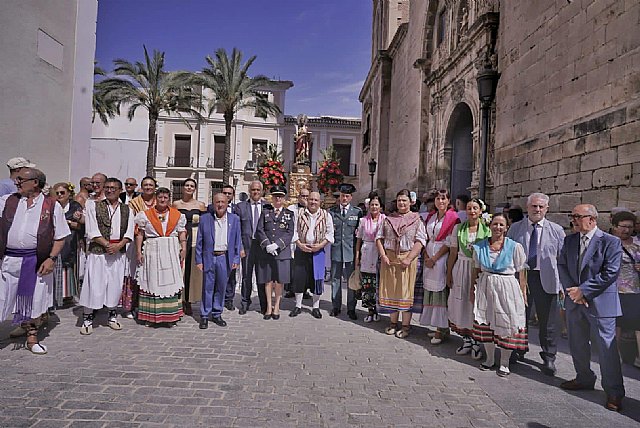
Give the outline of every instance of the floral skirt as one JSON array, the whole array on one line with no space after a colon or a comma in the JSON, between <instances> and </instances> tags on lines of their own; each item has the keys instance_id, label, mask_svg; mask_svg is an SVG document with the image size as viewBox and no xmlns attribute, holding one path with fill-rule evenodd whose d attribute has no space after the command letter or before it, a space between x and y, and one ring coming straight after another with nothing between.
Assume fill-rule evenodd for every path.
<instances>
[{"instance_id":1,"label":"floral skirt","mask_svg":"<svg viewBox=\"0 0 640 428\"><path fill-rule=\"evenodd\" d=\"M362 303L362 307L370 309L375 309L377 302L377 273L371 273L361 272L361 278L360 283L362 287L359 291L361 294Z\"/></svg>"}]
</instances>

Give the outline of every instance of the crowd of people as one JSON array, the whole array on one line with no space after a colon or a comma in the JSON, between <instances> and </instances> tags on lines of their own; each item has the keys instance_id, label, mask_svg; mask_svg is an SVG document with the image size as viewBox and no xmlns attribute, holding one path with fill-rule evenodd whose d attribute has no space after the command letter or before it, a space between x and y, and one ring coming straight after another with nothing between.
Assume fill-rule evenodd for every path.
<instances>
[{"instance_id":1,"label":"crowd of people","mask_svg":"<svg viewBox=\"0 0 640 428\"><path fill-rule=\"evenodd\" d=\"M46 345L38 341L38 329L53 308L76 303L83 307L82 335L92 334L97 312L107 308L107 326L115 331L124 328L119 315L149 326L173 326L199 302L199 329L207 329L210 322L225 328L224 311L236 311L234 300L238 278L240 282L239 315L246 315L251 307L255 280L262 319L279 320L282 298L295 298L295 305L288 315L293 318L303 314L303 299L311 299L310 316L321 320L320 301L324 291L326 266L330 268L331 317L339 317L342 310L343 283L347 283L346 316L357 321L357 301L366 311L365 323L380 321L382 313L389 316L384 333L403 339L411 335L413 313L429 332L431 345L438 345L450 338L451 330L463 338L455 353L481 361L480 370L495 370L500 377L508 377L511 367L528 352L528 326L533 307L537 319L542 373L554 376L558 334L565 323L577 377L560 385L567 390L593 389L596 376L590 368L591 335L596 339L607 409L620 411L624 393L617 338L623 329L634 331L640 355L640 241L638 216L623 208L612 209L611 234L597 228L598 212L592 204L578 204L569 215L572 228L567 231L547 218L549 196L536 192L527 197L526 211L512 206L490 215L484 200L461 195L454 200L446 189L429 192L419 202L414 191L400 190L388 205L373 191L360 206L353 203L354 185L342 184L336 205L324 210L320 193L299 188L296 204L286 206L287 189L283 185L271 187L268 202L261 181L250 182L246 199L236 204L234 186L225 185L209 206L195 198L197 182L190 178L183 182L181 198L171 203L171 192L150 177L122 180L99 173L81 180L78 193L70 182L47 186L45 174L24 158L9 159L10 178L0 181L0 316L16 323L12 337L26 336L26 348L35 354L47 354ZM640 356L633 363L640 367Z\"/></svg>"}]
</instances>

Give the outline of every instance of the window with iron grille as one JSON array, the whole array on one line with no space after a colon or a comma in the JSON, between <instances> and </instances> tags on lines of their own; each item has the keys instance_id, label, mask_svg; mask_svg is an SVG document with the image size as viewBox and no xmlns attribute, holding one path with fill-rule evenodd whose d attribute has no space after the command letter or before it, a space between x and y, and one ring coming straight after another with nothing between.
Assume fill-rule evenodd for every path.
<instances>
[{"instance_id":1,"label":"window with iron grille","mask_svg":"<svg viewBox=\"0 0 640 428\"><path fill-rule=\"evenodd\" d=\"M225 136L215 135L214 138L214 152L213 167L216 168L220 168L220 169L224 168L224 160L225 140Z\"/></svg>"},{"instance_id":2,"label":"window with iron grille","mask_svg":"<svg viewBox=\"0 0 640 428\"><path fill-rule=\"evenodd\" d=\"M174 166L179 167L187 167L191 166L191 135L175 135L174 138L175 143L174 154Z\"/></svg>"},{"instance_id":3,"label":"window with iron grille","mask_svg":"<svg viewBox=\"0 0 640 428\"><path fill-rule=\"evenodd\" d=\"M209 202L212 203L214 195L221 192L222 191L223 183L221 182L216 181L212 181L210 184L210 198Z\"/></svg>"},{"instance_id":4,"label":"window with iron grille","mask_svg":"<svg viewBox=\"0 0 640 428\"><path fill-rule=\"evenodd\" d=\"M182 197L183 181L181 180L173 180L171 183L171 190L172 202L174 202L181 199Z\"/></svg>"}]
</instances>

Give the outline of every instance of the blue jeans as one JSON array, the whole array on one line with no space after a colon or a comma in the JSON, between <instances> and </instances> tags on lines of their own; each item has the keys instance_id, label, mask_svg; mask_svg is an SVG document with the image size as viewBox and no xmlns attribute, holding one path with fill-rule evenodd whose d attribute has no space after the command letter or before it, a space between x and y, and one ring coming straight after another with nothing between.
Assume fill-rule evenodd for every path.
<instances>
[{"instance_id":1,"label":"blue jeans","mask_svg":"<svg viewBox=\"0 0 640 428\"><path fill-rule=\"evenodd\" d=\"M331 261L331 275L332 297L332 306L334 310L341 310L342 302L342 287L341 285L343 277L347 282L354 269L354 265L353 262L343 262ZM355 291L348 288L347 291L347 311L355 311L357 301L356 300Z\"/></svg>"}]
</instances>

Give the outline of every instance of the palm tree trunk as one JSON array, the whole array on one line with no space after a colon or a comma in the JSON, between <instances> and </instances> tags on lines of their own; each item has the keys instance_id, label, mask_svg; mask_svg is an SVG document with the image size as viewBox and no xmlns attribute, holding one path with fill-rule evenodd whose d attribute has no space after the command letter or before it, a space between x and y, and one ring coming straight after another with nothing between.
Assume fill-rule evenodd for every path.
<instances>
[{"instance_id":1,"label":"palm tree trunk","mask_svg":"<svg viewBox=\"0 0 640 428\"><path fill-rule=\"evenodd\" d=\"M222 180L224 185L230 183L229 179L231 170L231 127L233 118L233 114L226 113L224 114L225 126L225 143L224 154L223 175Z\"/></svg>"},{"instance_id":2,"label":"palm tree trunk","mask_svg":"<svg viewBox=\"0 0 640 428\"><path fill-rule=\"evenodd\" d=\"M156 158L157 138L156 130L157 126L157 118L154 114L149 114L148 141L149 141L148 146L147 152L146 171L147 176L154 177L154 167Z\"/></svg>"}]
</instances>

